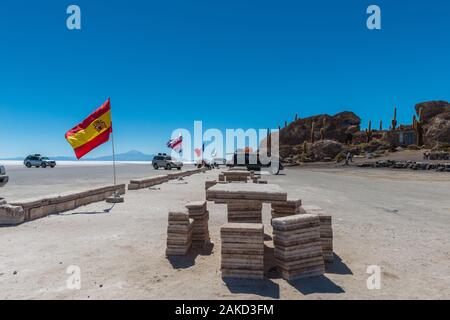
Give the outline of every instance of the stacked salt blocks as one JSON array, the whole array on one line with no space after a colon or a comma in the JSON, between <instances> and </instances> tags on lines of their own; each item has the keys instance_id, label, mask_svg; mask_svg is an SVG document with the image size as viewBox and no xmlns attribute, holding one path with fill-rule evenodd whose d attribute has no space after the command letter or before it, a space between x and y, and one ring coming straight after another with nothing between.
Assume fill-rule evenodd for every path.
<instances>
[{"instance_id":1,"label":"stacked salt blocks","mask_svg":"<svg viewBox=\"0 0 450 320\"><path fill-rule=\"evenodd\" d=\"M227 205L228 217L228 222L233 223L262 223L262 202L253 200L240 200L238 201L228 201Z\"/></svg>"},{"instance_id":2,"label":"stacked salt blocks","mask_svg":"<svg viewBox=\"0 0 450 320\"><path fill-rule=\"evenodd\" d=\"M272 218L277 218L284 217L292 215L299 214L301 205L302 204L301 199L297 198L288 197L286 202L276 202L272 203L271 208L272 206L271 215L272 213Z\"/></svg>"},{"instance_id":3,"label":"stacked salt blocks","mask_svg":"<svg viewBox=\"0 0 450 320\"><path fill-rule=\"evenodd\" d=\"M217 181L213 180L209 180L205 181L205 190L207 190L211 187L217 184Z\"/></svg>"},{"instance_id":4,"label":"stacked salt blocks","mask_svg":"<svg viewBox=\"0 0 450 320\"><path fill-rule=\"evenodd\" d=\"M225 177L225 180L229 182L247 182L249 178L250 179L252 175L251 172L239 170L234 170L230 171L227 171L223 173Z\"/></svg>"},{"instance_id":5,"label":"stacked salt blocks","mask_svg":"<svg viewBox=\"0 0 450 320\"><path fill-rule=\"evenodd\" d=\"M227 223L221 227L221 267L222 277L254 279L264 279L264 228L262 224L250 223Z\"/></svg>"},{"instance_id":6,"label":"stacked salt blocks","mask_svg":"<svg viewBox=\"0 0 450 320\"><path fill-rule=\"evenodd\" d=\"M189 218L193 219L192 248L202 248L210 241L208 225L209 217L209 213L207 210L206 201L195 201L187 204L186 207L188 211Z\"/></svg>"},{"instance_id":7,"label":"stacked salt blocks","mask_svg":"<svg viewBox=\"0 0 450 320\"><path fill-rule=\"evenodd\" d=\"M280 218L272 219L273 230L274 252L275 260L279 271L284 279L289 280L293 280L306 277L322 275L325 272L324 261L320 239L320 224L319 217L314 214L301 214Z\"/></svg>"},{"instance_id":8,"label":"stacked salt blocks","mask_svg":"<svg viewBox=\"0 0 450 320\"><path fill-rule=\"evenodd\" d=\"M302 214L316 214L319 216L320 224L320 237L322 248L324 260L327 263L331 263L334 261L333 248L333 239L332 220L332 216L325 213L323 209L317 206L311 205L307 206L302 206L300 210Z\"/></svg>"},{"instance_id":9,"label":"stacked salt blocks","mask_svg":"<svg viewBox=\"0 0 450 320\"><path fill-rule=\"evenodd\" d=\"M167 242L166 255L170 256L173 255L186 255L190 248L192 244L193 224L193 220L189 218L188 214L185 212L169 212L168 222L167 237Z\"/></svg>"}]
</instances>

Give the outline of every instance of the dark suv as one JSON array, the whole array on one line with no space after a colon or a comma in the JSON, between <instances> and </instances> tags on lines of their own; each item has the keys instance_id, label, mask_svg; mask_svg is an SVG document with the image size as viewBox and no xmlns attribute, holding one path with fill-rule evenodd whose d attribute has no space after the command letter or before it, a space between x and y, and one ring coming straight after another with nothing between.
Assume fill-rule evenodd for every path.
<instances>
[{"instance_id":1,"label":"dark suv","mask_svg":"<svg viewBox=\"0 0 450 320\"><path fill-rule=\"evenodd\" d=\"M271 162L264 164L260 161L259 153L238 152L234 152L232 160L227 162L227 166L232 167L238 167L240 166L247 167L247 170L261 171L261 168L270 168L270 172L275 175L278 175L280 171L284 169L281 163L278 158L278 165L272 166Z\"/></svg>"},{"instance_id":2,"label":"dark suv","mask_svg":"<svg viewBox=\"0 0 450 320\"><path fill-rule=\"evenodd\" d=\"M33 166L37 168L40 167L45 168L48 166L52 168L56 167L56 163L54 160L50 160L48 157L44 157L39 154L34 154L36 155L30 155L26 157L24 161L24 165L29 168L33 167Z\"/></svg>"},{"instance_id":3,"label":"dark suv","mask_svg":"<svg viewBox=\"0 0 450 320\"><path fill-rule=\"evenodd\" d=\"M6 171L4 166L2 165L0 165L0 187L4 186L4 185L8 182L9 178L6 174ZM0 198L1 200L1 196Z\"/></svg>"}]
</instances>

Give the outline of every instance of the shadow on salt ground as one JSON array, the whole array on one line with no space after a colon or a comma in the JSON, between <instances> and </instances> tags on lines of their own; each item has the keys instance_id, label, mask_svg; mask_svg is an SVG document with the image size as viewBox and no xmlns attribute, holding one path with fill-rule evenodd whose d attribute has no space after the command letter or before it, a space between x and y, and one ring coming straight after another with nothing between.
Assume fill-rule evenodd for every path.
<instances>
[{"instance_id":1,"label":"shadow on salt ground","mask_svg":"<svg viewBox=\"0 0 450 320\"><path fill-rule=\"evenodd\" d=\"M264 236L264 241L271 241L272 240L272 236L268 234L265 233Z\"/></svg>"},{"instance_id":2,"label":"shadow on salt ground","mask_svg":"<svg viewBox=\"0 0 450 320\"><path fill-rule=\"evenodd\" d=\"M62 212L58 213L55 214L58 215L65 216L78 215L85 215L102 214L106 214L111 213L112 209L114 209L114 208L116 204L111 204L113 205L108 208L102 210L104 211L84 211L69 213Z\"/></svg>"},{"instance_id":3,"label":"shadow on salt ground","mask_svg":"<svg viewBox=\"0 0 450 320\"><path fill-rule=\"evenodd\" d=\"M347 275L353 275L353 273L349 267L342 261L341 257L334 253L333 252L334 258L334 259L333 263L327 264L325 265L326 273L334 274Z\"/></svg>"},{"instance_id":4,"label":"shadow on salt ground","mask_svg":"<svg viewBox=\"0 0 450 320\"><path fill-rule=\"evenodd\" d=\"M300 292L305 295L316 293L333 293L337 294L346 292L341 287L337 285L332 281L324 275L320 276L301 279L292 281L288 281L289 284Z\"/></svg>"},{"instance_id":5,"label":"shadow on salt ground","mask_svg":"<svg viewBox=\"0 0 450 320\"><path fill-rule=\"evenodd\" d=\"M65 213L59 213L55 215L64 216L81 215L88 215L103 214L107 214L110 212L105 210L106 211L85 211L81 212Z\"/></svg>"},{"instance_id":6,"label":"shadow on salt ground","mask_svg":"<svg viewBox=\"0 0 450 320\"><path fill-rule=\"evenodd\" d=\"M228 278L224 278L223 280L226 286L227 286L231 293L238 294L253 294L265 297L276 299L280 299L280 294L279 285L268 279L260 280L242 279Z\"/></svg>"},{"instance_id":7,"label":"shadow on salt ground","mask_svg":"<svg viewBox=\"0 0 450 320\"><path fill-rule=\"evenodd\" d=\"M291 281L287 281L289 284L303 294L306 295L314 293L344 293L345 291L324 275L320 276ZM265 255L264 259L265 271L265 277L273 279L280 279L281 277L277 270L274 255L274 248L265 246ZM352 274L351 270L343 263L339 256L335 255L335 260L333 264L326 264L327 273L349 272ZM348 273L339 273L343 275ZM335 270L333 272L327 270Z\"/></svg>"},{"instance_id":8,"label":"shadow on salt ground","mask_svg":"<svg viewBox=\"0 0 450 320\"><path fill-rule=\"evenodd\" d=\"M202 248L191 248L191 249L187 255L183 256L168 256L167 258L168 260L171 264L173 268L178 269L185 269L194 266L197 256L208 256L212 254L214 246L214 243L209 243L209 244Z\"/></svg>"}]
</instances>

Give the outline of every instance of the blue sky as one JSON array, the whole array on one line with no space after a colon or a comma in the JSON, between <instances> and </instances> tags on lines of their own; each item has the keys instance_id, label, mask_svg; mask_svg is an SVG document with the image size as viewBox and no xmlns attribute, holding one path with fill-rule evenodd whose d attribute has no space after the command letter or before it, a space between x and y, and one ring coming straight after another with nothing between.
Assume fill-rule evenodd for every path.
<instances>
[{"instance_id":1,"label":"blue sky","mask_svg":"<svg viewBox=\"0 0 450 320\"><path fill-rule=\"evenodd\" d=\"M450 26L448 22L450 4L447 0L409 1L371 1L355 0L333 1L236 0L106 1L42 1L1 0L0 5L0 157L20 156L37 152L52 155L73 155L72 151L63 134L111 96L116 146L118 153L134 149L149 153L162 151L173 129L180 127L191 128L194 120L203 120L203 128L275 128L298 113L300 117L321 113L333 114L343 110L351 110L361 116L365 125L370 118L376 124L381 118L386 125L390 122L393 106L398 105L398 117L401 122L410 122L415 102L436 99L450 99ZM69 31L66 27L66 7L71 4L79 4L82 14L82 31ZM366 8L371 4L380 5L382 12L382 31L371 31L366 28ZM110 154L110 145L103 145L89 156Z\"/></svg>"}]
</instances>

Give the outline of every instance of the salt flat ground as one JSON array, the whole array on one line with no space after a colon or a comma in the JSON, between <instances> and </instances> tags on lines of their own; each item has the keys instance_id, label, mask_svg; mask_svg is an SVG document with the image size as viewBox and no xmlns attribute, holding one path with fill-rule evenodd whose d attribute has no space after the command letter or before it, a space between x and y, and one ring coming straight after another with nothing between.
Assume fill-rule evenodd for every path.
<instances>
[{"instance_id":1,"label":"salt flat ground","mask_svg":"<svg viewBox=\"0 0 450 320\"><path fill-rule=\"evenodd\" d=\"M21 161L0 161L6 166L6 170L10 180L5 188L0 189L0 195L6 198L10 201L58 193L59 192L84 190L98 186L113 185L113 169L112 162L102 161L58 161L56 168L26 168ZM150 162L117 162L116 166L117 178L117 183L128 183L130 179L148 177L168 173L164 169L154 170ZM184 165L183 170L195 168L191 165Z\"/></svg>"},{"instance_id":2,"label":"salt flat ground","mask_svg":"<svg viewBox=\"0 0 450 320\"><path fill-rule=\"evenodd\" d=\"M270 208L266 205L263 210L266 235L266 266L267 276L265 280L222 280L220 276L220 227L226 220L226 206L207 203L210 214L209 228L214 245L183 258L167 259L164 255L168 210L181 208L187 201L205 199L204 180L218 177L218 170L192 176L182 181L172 181L158 187L127 192L124 203L116 205L109 214L102 211L110 206L105 203L95 203L63 214L51 216L14 227L0 227L0 298L5 299L192 299L267 299L384 299L450 299L450 175L441 173L344 168L312 169L286 169L282 175L266 177L270 182L279 184L291 195L301 196L304 204L317 204L333 215L335 263L327 266L327 273L321 277L286 282L273 272L273 267L270 219ZM97 166L88 173L82 173L86 168L75 168L52 177L45 175L28 179L28 173L41 175L42 169L19 172L7 169L14 181L0 192L9 200L23 194L30 195L44 190L52 193L72 190L72 184L82 187L109 181L110 167ZM120 168L120 180L153 174L153 170L141 165L125 165ZM368 265L379 265L382 271L380 290L368 290L366 284ZM81 290L67 289L67 266L75 265L81 267Z\"/></svg>"}]
</instances>

